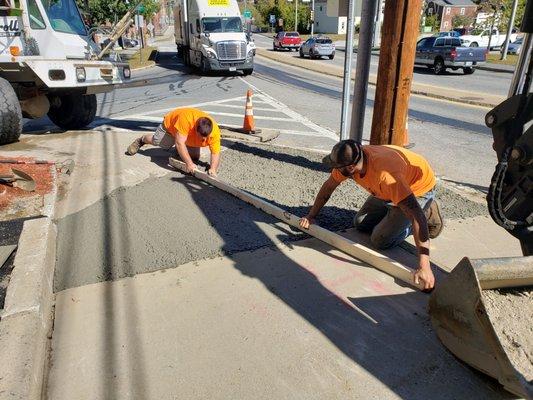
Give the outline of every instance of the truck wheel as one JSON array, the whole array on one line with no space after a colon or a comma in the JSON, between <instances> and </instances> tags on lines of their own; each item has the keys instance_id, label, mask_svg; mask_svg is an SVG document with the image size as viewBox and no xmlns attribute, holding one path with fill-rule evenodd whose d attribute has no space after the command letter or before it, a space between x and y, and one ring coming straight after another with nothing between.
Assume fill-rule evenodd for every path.
<instances>
[{"instance_id":1,"label":"truck wheel","mask_svg":"<svg viewBox=\"0 0 533 400\"><path fill-rule=\"evenodd\" d=\"M473 74L475 70L474 68L470 67L467 67L463 68L463 73L466 75Z\"/></svg>"},{"instance_id":2,"label":"truck wheel","mask_svg":"<svg viewBox=\"0 0 533 400\"><path fill-rule=\"evenodd\" d=\"M299 52L299 54L300 58L304 58L304 54L302 49L300 47Z\"/></svg>"},{"instance_id":3,"label":"truck wheel","mask_svg":"<svg viewBox=\"0 0 533 400\"><path fill-rule=\"evenodd\" d=\"M0 145L17 141L22 131L22 114L19 101L15 92L11 85L7 80L0 78Z\"/></svg>"},{"instance_id":4,"label":"truck wheel","mask_svg":"<svg viewBox=\"0 0 533 400\"><path fill-rule=\"evenodd\" d=\"M210 68L209 64L207 60L203 55L201 58L201 61L200 68L202 75L206 75L210 72Z\"/></svg>"},{"instance_id":5,"label":"truck wheel","mask_svg":"<svg viewBox=\"0 0 533 400\"><path fill-rule=\"evenodd\" d=\"M334 54L332 54L328 56L330 60L333 60L334 58Z\"/></svg>"},{"instance_id":6,"label":"truck wheel","mask_svg":"<svg viewBox=\"0 0 533 400\"><path fill-rule=\"evenodd\" d=\"M246 76L251 75L253 72L253 68L248 68L250 69L243 69L243 74Z\"/></svg>"},{"instance_id":7,"label":"truck wheel","mask_svg":"<svg viewBox=\"0 0 533 400\"><path fill-rule=\"evenodd\" d=\"M445 67L444 62L441 58L437 58L434 62L433 68L436 75L439 75L445 72Z\"/></svg>"},{"instance_id":8,"label":"truck wheel","mask_svg":"<svg viewBox=\"0 0 533 400\"><path fill-rule=\"evenodd\" d=\"M470 47L479 47L478 43L476 42L474 42L470 44Z\"/></svg>"},{"instance_id":9,"label":"truck wheel","mask_svg":"<svg viewBox=\"0 0 533 400\"><path fill-rule=\"evenodd\" d=\"M59 96L59 106L56 101L51 101L50 109L48 113L48 116L52 122L61 128L68 130L84 128L94 120L97 108L96 94L92 94L90 95L69 95Z\"/></svg>"}]
</instances>

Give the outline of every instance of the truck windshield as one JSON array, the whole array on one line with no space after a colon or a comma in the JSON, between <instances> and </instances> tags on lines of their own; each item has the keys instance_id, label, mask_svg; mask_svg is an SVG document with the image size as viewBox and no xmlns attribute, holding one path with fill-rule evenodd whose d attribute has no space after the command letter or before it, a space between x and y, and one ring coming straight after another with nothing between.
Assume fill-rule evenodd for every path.
<instances>
[{"instance_id":1,"label":"truck windshield","mask_svg":"<svg viewBox=\"0 0 533 400\"><path fill-rule=\"evenodd\" d=\"M50 21L52 28L56 31L73 34L84 36L87 35L86 29L74 0L42 0L43 6Z\"/></svg>"},{"instance_id":2,"label":"truck windshield","mask_svg":"<svg viewBox=\"0 0 533 400\"><path fill-rule=\"evenodd\" d=\"M202 18L202 32L207 33L230 32L241 32L243 31L241 19L240 17L211 17L207 18Z\"/></svg>"}]
</instances>

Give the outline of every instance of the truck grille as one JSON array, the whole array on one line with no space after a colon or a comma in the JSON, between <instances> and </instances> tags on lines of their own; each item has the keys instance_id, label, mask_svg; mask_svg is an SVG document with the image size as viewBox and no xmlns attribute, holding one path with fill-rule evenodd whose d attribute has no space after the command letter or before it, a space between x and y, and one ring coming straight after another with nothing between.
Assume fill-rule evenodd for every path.
<instances>
[{"instance_id":1,"label":"truck grille","mask_svg":"<svg viewBox=\"0 0 533 400\"><path fill-rule=\"evenodd\" d=\"M226 41L217 43L217 55L219 60L231 60L246 59L246 42L242 41Z\"/></svg>"}]
</instances>

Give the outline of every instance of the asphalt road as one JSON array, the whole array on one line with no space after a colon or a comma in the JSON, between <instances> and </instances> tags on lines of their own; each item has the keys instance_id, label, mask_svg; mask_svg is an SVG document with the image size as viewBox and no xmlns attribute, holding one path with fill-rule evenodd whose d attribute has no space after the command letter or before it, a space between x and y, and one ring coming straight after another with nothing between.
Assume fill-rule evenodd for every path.
<instances>
[{"instance_id":1,"label":"asphalt road","mask_svg":"<svg viewBox=\"0 0 533 400\"><path fill-rule=\"evenodd\" d=\"M485 93L506 95L510 85L512 74L480 70L476 70L473 75L464 75L462 70L455 71L447 70L445 74L437 76L429 69L425 67L415 67L414 82L446 87ZM316 60L317 63L322 63L326 65L333 65L342 67L344 64L345 51L336 51L335 57L332 61L324 57L320 60ZM253 36L256 46L268 49L272 49L272 38L258 34ZM379 58L376 54L371 56L370 74L377 74ZM298 52L283 51L290 57L299 57ZM354 53L352 61L353 68L355 69L357 54Z\"/></svg>"},{"instance_id":2,"label":"asphalt road","mask_svg":"<svg viewBox=\"0 0 533 400\"><path fill-rule=\"evenodd\" d=\"M324 150L329 150L338 138L342 92L342 80L270 61L257 57L254 74L245 78L240 75L228 74L221 76L200 76L194 70L186 69L176 57L170 45L159 57L157 67L134 74L135 82L128 87L99 96L98 118L92 126L105 124L121 128L139 130L154 130L167 110L181 106L197 106L213 114L219 123L230 125L242 125L245 93L248 88L254 89L254 113L257 127L281 129L282 133L277 142L282 145ZM493 172L496 158L492 150L492 137L490 131L483 123L488 108L466 105L419 96L412 96L410 104L409 121L410 140L415 144L415 150L425 155L431 162L438 175L445 179L485 192ZM374 93L374 88L370 86L363 140L369 139ZM44 119L27 123L25 131L50 127L50 122Z\"/></svg>"}]
</instances>

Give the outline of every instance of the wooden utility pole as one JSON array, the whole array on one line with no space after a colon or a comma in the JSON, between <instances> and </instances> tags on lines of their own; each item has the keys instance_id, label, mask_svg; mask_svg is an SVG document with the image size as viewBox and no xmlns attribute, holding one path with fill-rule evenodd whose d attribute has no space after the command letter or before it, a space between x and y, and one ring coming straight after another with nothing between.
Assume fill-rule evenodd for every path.
<instances>
[{"instance_id":1,"label":"wooden utility pole","mask_svg":"<svg viewBox=\"0 0 533 400\"><path fill-rule=\"evenodd\" d=\"M407 144L407 133L406 128L408 108L413 72L417 38L419 31L419 23L421 12L422 0L397 0L393 1L385 1L385 6L375 100L370 144L392 144L402 146Z\"/></svg>"}]
</instances>

